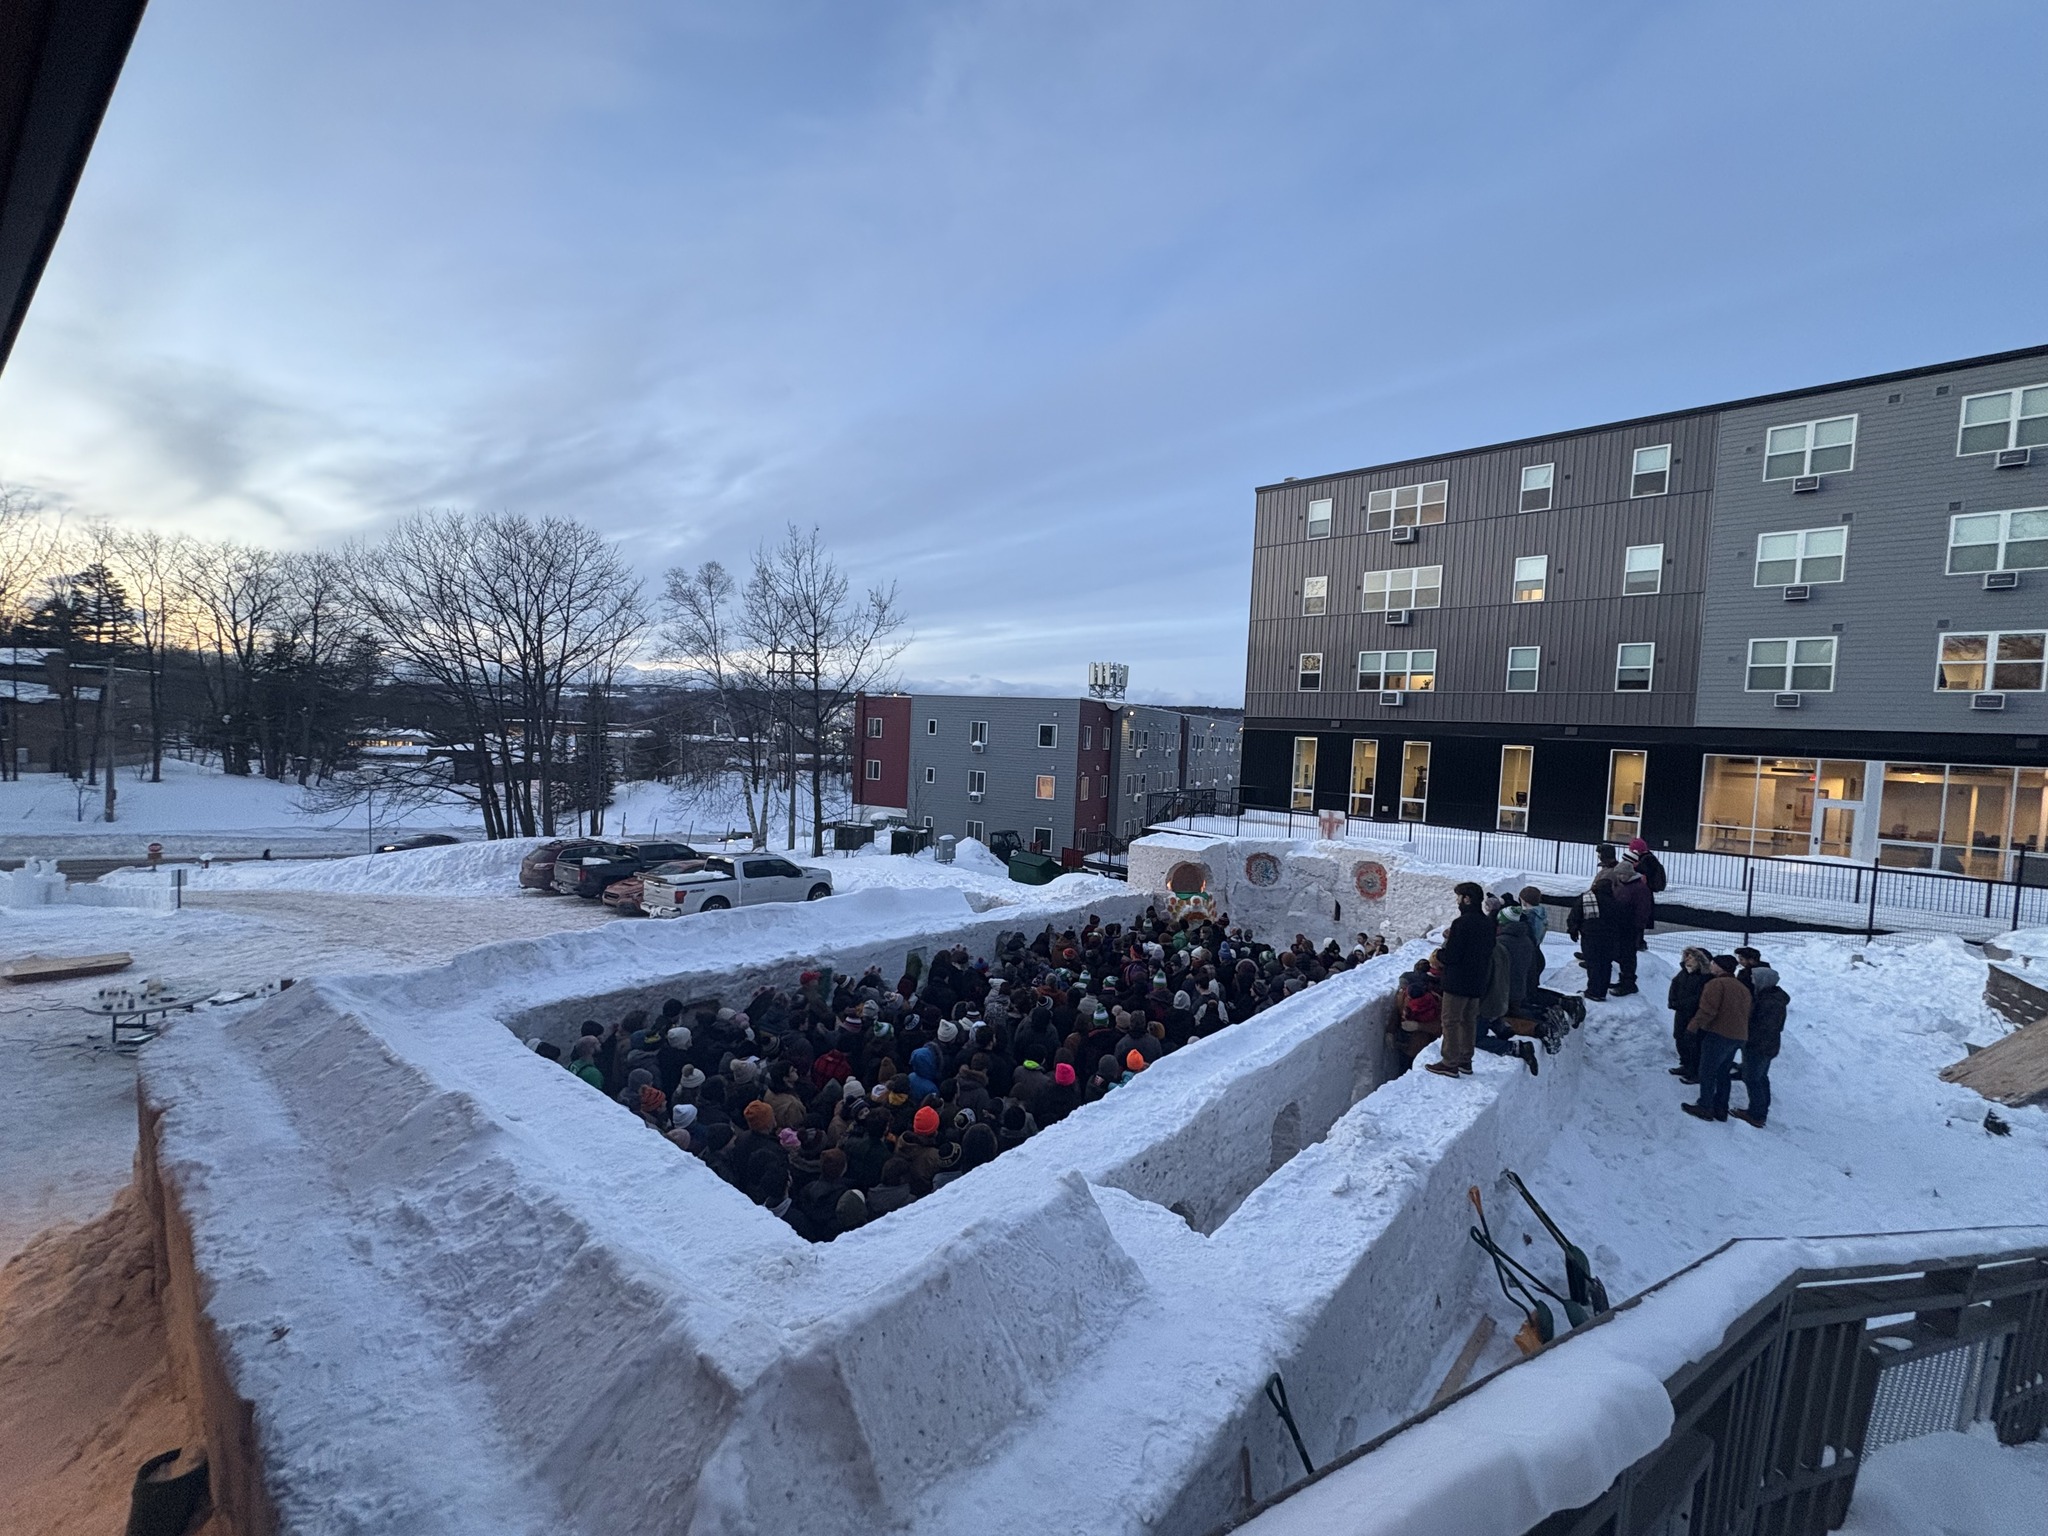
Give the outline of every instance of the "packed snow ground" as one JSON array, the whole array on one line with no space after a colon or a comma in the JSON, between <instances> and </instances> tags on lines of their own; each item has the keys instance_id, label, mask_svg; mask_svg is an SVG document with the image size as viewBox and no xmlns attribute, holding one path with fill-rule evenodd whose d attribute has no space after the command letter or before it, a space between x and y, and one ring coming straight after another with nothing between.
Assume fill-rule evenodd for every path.
<instances>
[{"instance_id":1,"label":"packed snow ground","mask_svg":"<svg viewBox=\"0 0 2048 1536\"><path fill-rule=\"evenodd\" d=\"M2000 1447L1988 1426L1979 1425L1968 1433L1936 1433L1887 1446L1872 1454L1859 1473L1853 1502L1840 1536L2048 1536L2048 1441L2015 1447Z\"/></svg>"}]
</instances>

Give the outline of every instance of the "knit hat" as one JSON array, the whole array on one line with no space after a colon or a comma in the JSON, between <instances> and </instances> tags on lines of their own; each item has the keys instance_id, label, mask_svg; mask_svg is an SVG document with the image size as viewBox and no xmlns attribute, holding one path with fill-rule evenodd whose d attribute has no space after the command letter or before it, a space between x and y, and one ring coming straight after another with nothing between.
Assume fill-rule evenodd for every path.
<instances>
[{"instance_id":1,"label":"knit hat","mask_svg":"<svg viewBox=\"0 0 2048 1536\"><path fill-rule=\"evenodd\" d=\"M667 1108L666 1097L660 1089L650 1084L639 1089L639 1107L643 1113L658 1115Z\"/></svg>"},{"instance_id":2,"label":"knit hat","mask_svg":"<svg viewBox=\"0 0 2048 1536\"><path fill-rule=\"evenodd\" d=\"M679 1050L687 1049L690 1045L692 1040L692 1033L687 1027L677 1026L668 1030L666 1036L667 1044L672 1048Z\"/></svg>"},{"instance_id":3,"label":"knit hat","mask_svg":"<svg viewBox=\"0 0 2048 1536\"><path fill-rule=\"evenodd\" d=\"M680 1104L671 1109L671 1128L679 1130L687 1130L696 1120L698 1113L697 1106L690 1104Z\"/></svg>"},{"instance_id":4,"label":"knit hat","mask_svg":"<svg viewBox=\"0 0 2048 1536\"><path fill-rule=\"evenodd\" d=\"M731 1080L738 1084L752 1084L760 1074L758 1064L750 1058L741 1058L733 1059L730 1069Z\"/></svg>"},{"instance_id":5,"label":"knit hat","mask_svg":"<svg viewBox=\"0 0 2048 1536\"><path fill-rule=\"evenodd\" d=\"M919 1109L913 1117L912 1130L916 1135L928 1137L935 1135L939 1128L939 1117L937 1111L928 1105Z\"/></svg>"},{"instance_id":6,"label":"knit hat","mask_svg":"<svg viewBox=\"0 0 2048 1536\"><path fill-rule=\"evenodd\" d=\"M1134 1048L1127 1053L1124 1063L1127 1069L1133 1072L1138 1072L1144 1070L1147 1064L1141 1051Z\"/></svg>"},{"instance_id":7,"label":"knit hat","mask_svg":"<svg viewBox=\"0 0 2048 1536\"><path fill-rule=\"evenodd\" d=\"M851 1101L863 1097L867 1091L863 1084L855 1076L849 1075L840 1085L842 1099Z\"/></svg>"},{"instance_id":8,"label":"knit hat","mask_svg":"<svg viewBox=\"0 0 2048 1536\"><path fill-rule=\"evenodd\" d=\"M957 1024L949 1019L941 1023L937 1031L937 1038L942 1043L950 1044L957 1038L959 1031Z\"/></svg>"},{"instance_id":9,"label":"knit hat","mask_svg":"<svg viewBox=\"0 0 2048 1536\"><path fill-rule=\"evenodd\" d=\"M849 1189L841 1195L835 1207L835 1223L841 1230L849 1230L865 1223L868 1218L867 1204L863 1193L856 1189Z\"/></svg>"},{"instance_id":10,"label":"knit hat","mask_svg":"<svg viewBox=\"0 0 2048 1536\"><path fill-rule=\"evenodd\" d=\"M800 1145L800 1138L797 1132L793 1129L786 1127L777 1132L777 1138L780 1145L787 1149L794 1150Z\"/></svg>"},{"instance_id":11,"label":"knit hat","mask_svg":"<svg viewBox=\"0 0 2048 1536\"><path fill-rule=\"evenodd\" d=\"M705 1074L693 1065L685 1065L678 1077L678 1089L699 1089L705 1084Z\"/></svg>"},{"instance_id":12,"label":"knit hat","mask_svg":"<svg viewBox=\"0 0 2048 1536\"><path fill-rule=\"evenodd\" d=\"M1077 1078L1072 1064L1061 1062L1055 1065L1054 1072L1054 1082L1062 1086L1072 1086Z\"/></svg>"},{"instance_id":13,"label":"knit hat","mask_svg":"<svg viewBox=\"0 0 2048 1536\"><path fill-rule=\"evenodd\" d=\"M531 1051L537 1051L541 1044L543 1043L541 1037L528 1037L524 1042L527 1049Z\"/></svg>"},{"instance_id":14,"label":"knit hat","mask_svg":"<svg viewBox=\"0 0 2048 1536\"><path fill-rule=\"evenodd\" d=\"M748 1104L743 1113L743 1119L749 1130L765 1135L775 1129L775 1113L765 1102L757 1100Z\"/></svg>"},{"instance_id":15,"label":"knit hat","mask_svg":"<svg viewBox=\"0 0 2048 1536\"><path fill-rule=\"evenodd\" d=\"M1190 996L1184 989L1175 993L1172 1001L1174 1008L1185 1011L1190 1010L1192 1006L1192 1000Z\"/></svg>"}]
</instances>

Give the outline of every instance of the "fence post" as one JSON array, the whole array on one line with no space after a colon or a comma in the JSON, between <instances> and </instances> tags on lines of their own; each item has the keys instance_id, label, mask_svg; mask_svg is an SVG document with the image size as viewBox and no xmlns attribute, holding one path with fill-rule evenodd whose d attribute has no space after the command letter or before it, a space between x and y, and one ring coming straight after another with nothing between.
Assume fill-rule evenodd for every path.
<instances>
[{"instance_id":1,"label":"fence post","mask_svg":"<svg viewBox=\"0 0 2048 1536\"><path fill-rule=\"evenodd\" d=\"M1483 855L1485 831L1481 829L1477 835L1477 849L1475 857L1475 864L1483 868L1485 860Z\"/></svg>"},{"instance_id":2,"label":"fence post","mask_svg":"<svg viewBox=\"0 0 2048 1536\"><path fill-rule=\"evenodd\" d=\"M1562 839L1553 839L1553 874L1561 874Z\"/></svg>"},{"instance_id":3,"label":"fence post","mask_svg":"<svg viewBox=\"0 0 2048 1536\"><path fill-rule=\"evenodd\" d=\"M185 872L182 866L173 868L174 910L182 910L182 893L185 882ZM2015 910L2017 914L2017 897Z\"/></svg>"},{"instance_id":4,"label":"fence post","mask_svg":"<svg viewBox=\"0 0 2048 1536\"><path fill-rule=\"evenodd\" d=\"M1744 874L1745 904L1743 943L1746 948L1750 945L1753 916L1753 871L1746 863Z\"/></svg>"},{"instance_id":5,"label":"fence post","mask_svg":"<svg viewBox=\"0 0 2048 1536\"><path fill-rule=\"evenodd\" d=\"M1872 879L1869 897L1866 927L1866 944L1874 940L1875 912L1877 905L1880 867L1876 859L1873 859Z\"/></svg>"},{"instance_id":6,"label":"fence post","mask_svg":"<svg viewBox=\"0 0 2048 1536\"><path fill-rule=\"evenodd\" d=\"M2010 927L2012 931L2017 931L2021 925L2022 897L2025 884L2025 873L2027 849L2021 846L2015 853L2013 883L2014 887L2012 915Z\"/></svg>"}]
</instances>

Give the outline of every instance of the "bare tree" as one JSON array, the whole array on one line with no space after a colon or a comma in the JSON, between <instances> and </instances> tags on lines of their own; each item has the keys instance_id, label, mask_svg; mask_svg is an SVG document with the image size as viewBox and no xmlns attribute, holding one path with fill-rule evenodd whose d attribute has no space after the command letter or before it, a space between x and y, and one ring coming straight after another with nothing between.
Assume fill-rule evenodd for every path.
<instances>
[{"instance_id":1,"label":"bare tree","mask_svg":"<svg viewBox=\"0 0 2048 1536\"><path fill-rule=\"evenodd\" d=\"M166 726L165 675L174 632L180 632L180 616L177 611L196 552L192 540L182 535L167 536L154 530L126 531L115 536L110 556L135 606L134 635L146 675L147 689L150 782L161 782Z\"/></svg>"},{"instance_id":2,"label":"bare tree","mask_svg":"<svg viewBox=\"0 0 2048 1536\"><path fill-rule=\"evenodd\" d=\"M62 525L45 515L42 505L29 491L18 487L0 486L0 632L17 651L22 641L21 621L29 597L57 569ZM14 668L10 689L16 705L8 711L8 733L0 739L0 778L18 777L15 733L19 718L19 668Z\"/></svg>"},{"instance_id":3,"label":"bare tree","mask_svg":"<svg viewBox=\"0 0 2048 1536\"><path fill-rule=\"evenodd\" d=\"M258 727L257 689L264 643L282 614L288 589L281 557L272 551L227 540L198 546L181 574L180 595L187 608L188 636L199 659L213 716L206 734L217 740L224 773L249 775Z\"/></svg>"},{"instance_id":4,"label":"bare tree","mask_svg":"<svg viewBox=\"0 0 2048 1536\"><path fill-rule=\"evenodd\" d=\"M750 836L756 849L766 847L774 736L773 687L767 671L768 648L755 646L752 636L765 627L772 629L772 618L749 611L747 599L760 595L755 583L743 599L730 572L720 563L710 560L693 571L680 567L667 571L665 581L666 621L663 632L664 655L684 666L690 679L713 695L712 732L720 747L702 765L718 778L733 773L740 783Z\"/></svg>"}]
</instances>

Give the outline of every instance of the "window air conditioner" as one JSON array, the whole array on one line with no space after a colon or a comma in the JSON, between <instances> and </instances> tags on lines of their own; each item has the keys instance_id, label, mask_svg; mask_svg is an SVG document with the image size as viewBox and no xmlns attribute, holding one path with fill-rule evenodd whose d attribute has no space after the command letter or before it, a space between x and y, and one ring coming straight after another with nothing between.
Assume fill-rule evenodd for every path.
<instances>
[{"instance_id":1,"label":"window air conditioner","mask_svg":"<svg viewBox=\"0 0 2048 1536\"><path fill-rule=\"evenodd\" d=\"M1803 584L1791 584L1784 587L1783 592L1783 599L1788 602L1802 602L1810 599L1810 586Z\"/></svg>"},{"instance_id":2,"label":"window air conditioner","mask_svg":"<svg viewBox=\"0 0 2048 1536\"><path fill-rule=\"evenodd\" d=\"M1399 707L1405 704L1405 692L1389 690L1379 692L1378 701L1382 707Z\"/></svg>"},{"instance_id":3,"label":"window air conditioner","mask_svg":"<svg viewBox=\"0 0 2048 1536\"><path fill-rule=\"evenodd\" d=\"M2006 699L2004 693L1989 692L1973 694L1970 707L1975 710L1999 711L2005 709Z\"/></svg>"},{"instance_id":4,"label":"window air conditioner","mask_svg":"<svg viewBox=\"0 0 2048 1536\"><path fill-rule=\"evenodd\" d=\"M1390 529L1389 536L1392 543L1411 543L1416 541L1416 529L1412 526L1397 526Z\"/></svg>"},{"instance_id":5,"label":"window air conditioner","mask_svg":"<svg viewBox=\"0 0 2048 1536\"><path fill-rule=\"evenodd\" d=\"M1795 692L1775 693L1773 700L1774 707L1782 709L1796 709L1802 707L1802 694Z\"/></svg>"},{"instance_id":6,"label":"window air conditioner","mask_svg":"<svg viewBox=\"0 0 2048 1536\"><path fill-rule=\"evenodd\" d=\"M1995 457L1995 467L2000 469L2028 467L2031 457L2031 449L2022 447L1998 451Z\"/></svg>"},{"instance_id":7,"label":"window air conditioner","mask_svg":"<svg viewBox=\"0 0 2048 1536\"><path fill-rule=\"evenodd\" d=\"M1796 476L1793 481L1793 493L1810 493L1819 491L1822 487L1821 477L1817 475Z\"/></svg>"},{"instance_id":8,"label":"window air conditioner","mask_svg":"<svg viewBox=\"0 0 2048 1536\"><path fill-rule=\"evenodd\" d=\"M1388 610L1385 614L1385 624L1392 626L1405 626L1411 622L1409 610Z\"/></svg>"},{"instance_id":9,"label":"window air conditioner","mask_svg":"<svg viewBox=\"0 0 2048 1536\"><path fill-rule=\"evenodd\" d=\"M1982 585L1984 590L2011 590L2019 587L2019 573L2015 571L1987 572L1983 577Z\"/></svg>"},{"instance_id":10,"label":"window air conditioner","mask_svg":"<svg viewBox=\"0 0 2048 1536\"><path fill-rule=\"evenodd\" d=\"M982 740L974 740L970 742L970 750L978 753L986 751L986 742Z\"/></svg>"},{"instance_id":11,"label":"window air conditioner","mask_svg":"<svg viewBox=\"0 0 2048 1536\"><path fill-rule=\"evenodd\" d=\"M970 790L967 795L971 802L978 803L982 802L985 797L985 791L975 790Z\"/></svg>"}]
</instances>

